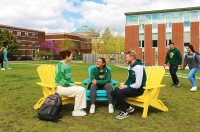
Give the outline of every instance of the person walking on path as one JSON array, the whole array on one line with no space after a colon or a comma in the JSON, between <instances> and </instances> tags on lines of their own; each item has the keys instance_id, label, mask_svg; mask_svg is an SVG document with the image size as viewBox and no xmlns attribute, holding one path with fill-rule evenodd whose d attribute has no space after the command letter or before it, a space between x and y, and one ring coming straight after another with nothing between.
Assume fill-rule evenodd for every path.
<instances>
[{"instance_id":1,"label":"person walking on path","mask_svg":"<svg viewBox=\"0 0 200 132\"><path fill-rule=\"evenodd\" d=\"M9 67L7 55L8 53L7 48L8 50L8 46L7 45L4 51L4 59L6 63L6 68L9 69L13 69Z\"/></svg>"},{"instance_id":2,"label":"person walking on path","mask_svg":"<svg viewBox=\"0 0 200 132\"><path fill-rule=\"evenodd\" d=\"M5 47L2 47L0 50L0 60L1 70L5 70L3 67L4 55L4 51Z\"/></svg>"},{"instance_id":3,"label":"person walking on path","mask_svg":"<svg viewBox=\"0 0 200 132\"><path fill-rule=\"evenodd\" d=\"M200 70L200 60L199 53L197 53L194 49L192 45L189 45L186 47L187 51L187 52L184 58L183 70L185 69L186 65L188 65L189 69L188 78L190 81L192 85L192 89L191 87L190 91L197 91L197 88L195 75L198 70Z\"/></svg>"},{"instance_id":4,"label":"person walking on path","mask_svg":"<svg viewBox=\"0 0 200 132\"><path fill-rule=\"evenodd\" d=\"M178 69L179 65L180 67L182 63L182 56L180 52L180 50L177 50L179 49L175 47L173 42L171 42L167 45L169 45L169 49L166 55L166 57L164 67L166 67L169 62L169 68L170 74L172 78L173 84L170 86L175 87L179 87L180 85L180 83L176 73Z\"/></svg>"}]
</instances>

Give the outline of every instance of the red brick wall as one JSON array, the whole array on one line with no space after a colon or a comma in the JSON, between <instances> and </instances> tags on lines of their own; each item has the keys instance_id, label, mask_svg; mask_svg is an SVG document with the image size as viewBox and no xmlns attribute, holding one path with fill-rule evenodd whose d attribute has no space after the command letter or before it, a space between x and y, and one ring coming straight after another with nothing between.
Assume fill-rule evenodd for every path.
<instances>
[{"instance_id":1,"label":"red brick wall","mask_svg":"<svg viewBox=\"0 0 200 132\"><path fill-rule=\"evenodd\" d=\"M150 24L146 25L144 27L144 64L147 65L155 65L155 50L156 49L152 48L152 25Z\"/></svg>"},{"instance_id":2,"label":"red brick wall","mask_svg":"<svg viewBox=\"0 0 200 132\"><path fill-rule=\"evenodd\" d=\"M175 47L177 47L180 51L183 57L184 53L183 55L184 51L184 27L183 23L172 23L172 42L174 42Z\"/></svg>"},{"instance_id":3,"label":"red brick wall","mask_svg":"<svg viewBox=\"0 0 200 132\"><path fill-rule=\"evenodd\" d=\"M163 66L164 64L166 54L168 50L168 48L166 46L166 25L164 24L158 24L158 66Z\"/></svg>"},{"instance_id":4,"label":"red brick wall","mask_svg":"<svg viewBox=\"0 0 200 132\"><path fill-rule=\"evenodd\" d=\"M125 26L125 51L131 50L135 50L137 54L137 59L143 60L142 59L142 50L143 49L139 48L139 26L137 25L133 25L135 26Z\"/></svg>"},{"instance_id":5,"label":"red brick wall","mask_svg":"<svg viewBox=\"0 0 200 132\"><path fill-rule=\"evenodd\" d=\"M200 33L198 32L200 32L199 28L200 28L199 24L200 24L199 22L191 22L190 25L190 42L193 46L195 51L200 52L199 45L200 47L200 40L199 42Z\"/></svg>"}]
</instances>

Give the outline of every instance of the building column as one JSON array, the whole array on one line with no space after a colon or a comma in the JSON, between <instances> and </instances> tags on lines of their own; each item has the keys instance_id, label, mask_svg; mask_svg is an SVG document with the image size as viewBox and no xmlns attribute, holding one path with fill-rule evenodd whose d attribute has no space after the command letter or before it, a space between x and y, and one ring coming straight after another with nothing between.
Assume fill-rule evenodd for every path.
<instances>
[{"instance_id":1,"label":"building column","mask_svg":"<svg viewBox=\"0 0 200 132\"><path fill-rule=\"evenodd\" d=\"M199 41L200 37L200 24L199 26L200 23L198 22L190 22L190 36L191 40L190 38L190 43L193 45L194 49L196 52L200 52L200 39Z\"/></svg>"}]
</instances>

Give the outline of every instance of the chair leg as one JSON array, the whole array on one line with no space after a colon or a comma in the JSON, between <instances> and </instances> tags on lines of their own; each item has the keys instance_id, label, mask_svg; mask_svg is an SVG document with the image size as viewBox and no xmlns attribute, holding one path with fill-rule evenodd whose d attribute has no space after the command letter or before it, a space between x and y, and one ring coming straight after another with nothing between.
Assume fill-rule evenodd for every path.
<instances>
[{"instance_id":1,"label":"chair leg","mask_svg":"<svg viewBox=\"0 0 200 132\"><path fill-rule=\"evenodd\" d=\"M45 98L43 97L44 98L40 98L40 100L34 105L34 109L39 109L44 102Z\"/></svg>"},{"instance_id":2,"label":"chair leg","mask_svg":"<svg viewBox=\"0 0 200 132\"><path fill-rule=\"evenodd\" d=\"M163 103L161 100L151 100L150 105L153 107L158 109L162 111L168 111L168 109Z\"/></svg>"}]
</instances>

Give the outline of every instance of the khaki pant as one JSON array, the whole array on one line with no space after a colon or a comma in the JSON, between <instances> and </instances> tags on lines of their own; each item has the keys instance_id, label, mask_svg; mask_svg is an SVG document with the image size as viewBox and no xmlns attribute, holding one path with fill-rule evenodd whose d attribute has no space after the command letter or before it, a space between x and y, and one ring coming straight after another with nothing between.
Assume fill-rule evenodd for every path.
<instances>
[{"instance_id":1,"label":"khaki pant","mask_svg":"<svg viewBox=\"0 0 200 132\"><path fill-rule=\"evenodd\" d=\"M67 87L57 86L56 93L58 93L60 96L73 97L75 98L75 101L74 110L78 110L81 109L86 108L86 93L85 88L84 88L80 86L75 85L73 86Z\"/></svg>"}]
</instances>

